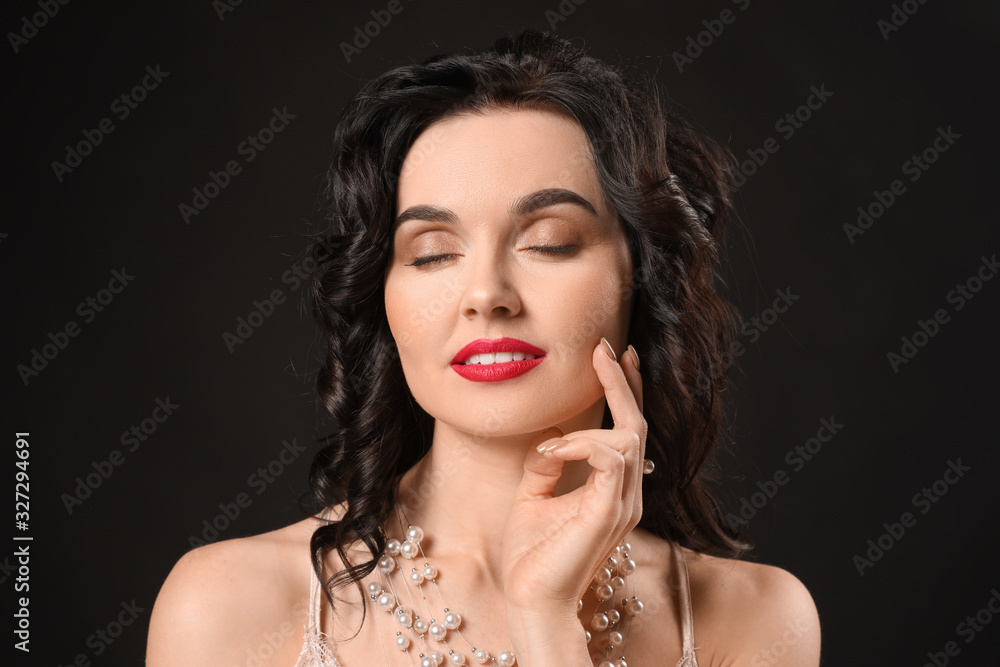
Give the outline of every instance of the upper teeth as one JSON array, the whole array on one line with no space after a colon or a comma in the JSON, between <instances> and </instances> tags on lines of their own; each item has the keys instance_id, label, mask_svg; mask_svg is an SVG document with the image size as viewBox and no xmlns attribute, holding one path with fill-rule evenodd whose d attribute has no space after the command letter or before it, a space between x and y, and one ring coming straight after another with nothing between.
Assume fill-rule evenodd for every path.
<instances>
[{"instance_id":1,"label":"upper teeth","mask_svg":"<svg viewBox=\"0 0 1000 667\"><path fill-rule=\"evenodd\" d=\"M473 355L463 363L464 365L473 364L479 364L484 365L536 358L536 355L527 354L522 352L500 352L496 353L485 353Z\"/></svg>"}]
</instances>

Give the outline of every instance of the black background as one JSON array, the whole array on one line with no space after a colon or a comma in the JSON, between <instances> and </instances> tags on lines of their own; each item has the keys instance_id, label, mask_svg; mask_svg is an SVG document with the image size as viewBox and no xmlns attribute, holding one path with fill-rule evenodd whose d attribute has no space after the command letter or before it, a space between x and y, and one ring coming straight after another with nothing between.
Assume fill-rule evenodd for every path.
<instances>
[{"instance_id":1,"label":"black background","mask_svg":"<svg viewBox=\"0 0 1000 667\"><path fill-rule=\"evenodd\" d=\"M6 169L0 260L3 288L4 425L11 488L16 431L30 431L31 518L30 551L31 654L14 653L20 664L68 665L82 653L96 665L142 662L150 610L168 570L225 504L244 491L252 500L219 538L257 533L294 522L315 437L329 426L311 396L317 343L299 291L281 280L303 251L338 113L362 83L391 66L445 52L486 49L496 37L526 27L547 28L560 3L409 2L349 63L340 48L387 3L245 2L222 14L210 3L68 3L17 50L4 46ZM1000 618L967 641L955 626L984 607L1000 581L997 569L997 310L1000 280L988 281L960 311L946 296L1000 250L994 205L997 6L988 3L928 1L885 39L878 23L894 12L890 2L816 3L653 3L566 1L555 29L600 57L654 74L677 108L742 158L774 136L780 146L738 192L741 222L730 237L726 274L744 316L763 315L781 288L800 297L740 356L730 406L736 445L721 461L736 477L723 494L732 510L781 469L789 478L749 523L759 547L749 557L789 569L809 587L821 613L824 664L923 664L952 640L960 650L952 665L997 664ZM186 225L177 207L234 158L242 172ZM231 353L222 336L276 288L288 299ZM898 178L907 190L852 244L842 228ZM116 128L60 182L51 167L107 116ZM17 370L72 319L82 330L26 385ZM908 510L917 522L861 576L853 560ZM886 358L940 308L951 318L896 372ZM251 163L236 148L284 107L296 117ZM125 460L70 514L63 498L117 448ZM75 309L123 268L135 278L88 324ZM728 7L736 18L681 71L672 57ZM169 74L124 121L110 107L156 65ZM797 472L784 458L831 417L844 427ZM812 85L834 93L789 139L776 132L775 122L807 101ZM948 127L960 136L915 183L902 167ZM158 398L180 406L131 453L120 442L120 434L151 416ZM293 440L310 448L264 489L247 479ZM957 460L971 468L924 514L911 500ZM132 601L146 611L98 656L94 635ZM17 0L3 8L3 32L22 31L22 18L40 11L36 2ZM14 541L0 553L4 594L15 598Z\"/></svg>"}]
</instances>

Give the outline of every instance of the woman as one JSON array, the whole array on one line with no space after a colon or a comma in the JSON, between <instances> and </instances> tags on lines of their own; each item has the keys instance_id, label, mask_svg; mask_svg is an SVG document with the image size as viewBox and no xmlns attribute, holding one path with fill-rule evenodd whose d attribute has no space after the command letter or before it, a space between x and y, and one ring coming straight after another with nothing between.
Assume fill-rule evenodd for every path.
<instances>
[{"instance_id":1,"label":"woman","mask_svg":"<svg viewBox=\"0 0 1000 667\"><path fill-rule=\"evenodd\" d=\"M777 568L734 560L748 544L724 522L708 487L707 459L719 433L727 351L736 325L734 313L712 288L731 182L723 151L660 107L653 85L625 81L618 72L557 38L528 31L479 55L442 57L392 70L368 85L352 102L338 126L328 188L331 228L315 242L314 307L328 347L319 382L320 395L340 426L314 460L309 480L321 514L271 533L213 544L185 554L166 580L151 617L148 665L521 665L817 665L820 642L817 612L809 593L795 577Z\"/></svg>"}]
</instances>

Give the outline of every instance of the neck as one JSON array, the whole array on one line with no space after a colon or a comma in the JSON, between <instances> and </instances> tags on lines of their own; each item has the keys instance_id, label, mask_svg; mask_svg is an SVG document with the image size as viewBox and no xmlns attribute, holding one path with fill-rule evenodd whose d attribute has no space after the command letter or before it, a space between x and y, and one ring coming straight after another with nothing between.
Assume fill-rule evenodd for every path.
<instances>
[{"instance_id":1,"label":"neck","mask_svg":"<svg viewBox=\"0 0 1000 667\"><path fill-rule=\"evenodd\" d=\"M559 429L566 434L579 430L601 427L606 401L603 397L586 410L571 418L538 430L501 436L488 436L465 432L439 420L435 422L432 444L428 453L402 477L399 489L399 497L406 521L425 530L428 547L435 551L447 551L449 556L458 554L479 564L499 581L501 569L501 540L514 495L522 477L524 460L528 452L542 442L560 435ZM585 461L569 461L565 465L554 495L567 493L585 483L592 469ZM394 518L390 527L390 536L401 532Z\"/></svg>"}]
</instances>

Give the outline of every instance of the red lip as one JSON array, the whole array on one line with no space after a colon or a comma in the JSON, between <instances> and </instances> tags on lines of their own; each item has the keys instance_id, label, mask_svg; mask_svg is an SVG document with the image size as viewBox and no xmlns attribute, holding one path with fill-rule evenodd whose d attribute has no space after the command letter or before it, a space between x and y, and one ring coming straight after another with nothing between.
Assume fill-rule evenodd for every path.
<instances>
[{"instance_id":1,"label":"red lip","mask_svg":"<svg viewBox=\"0 0 1000 667\"><path fill-rule=\"evenodd\" d=\"M538 357L542 357L546 354L544 350L518 339L505 337L494 340L480 339L473 341L461 349L452 360L451 364L459 364L474 354L505 352L521 352Z\"/></svg>"},{"instance_id":2,"label":"red lip","mask_svg":"<svg viewBox=\"0 0 1000 667\"><path fill-rule=\"evenodd\" d=\"M452 360L451 366L456 373L469 380L480 382L495 382L515 377L527 372L540 364L545 357L545 351L521 340L510 338L502 338L495 340L479 339L463 347ZM497 352L520 352L535 355L536 359L514 361L490 364L485 366L477 364L464 365L460 363L474 354L491 353Z\"/></svg>"}]
</instances>

